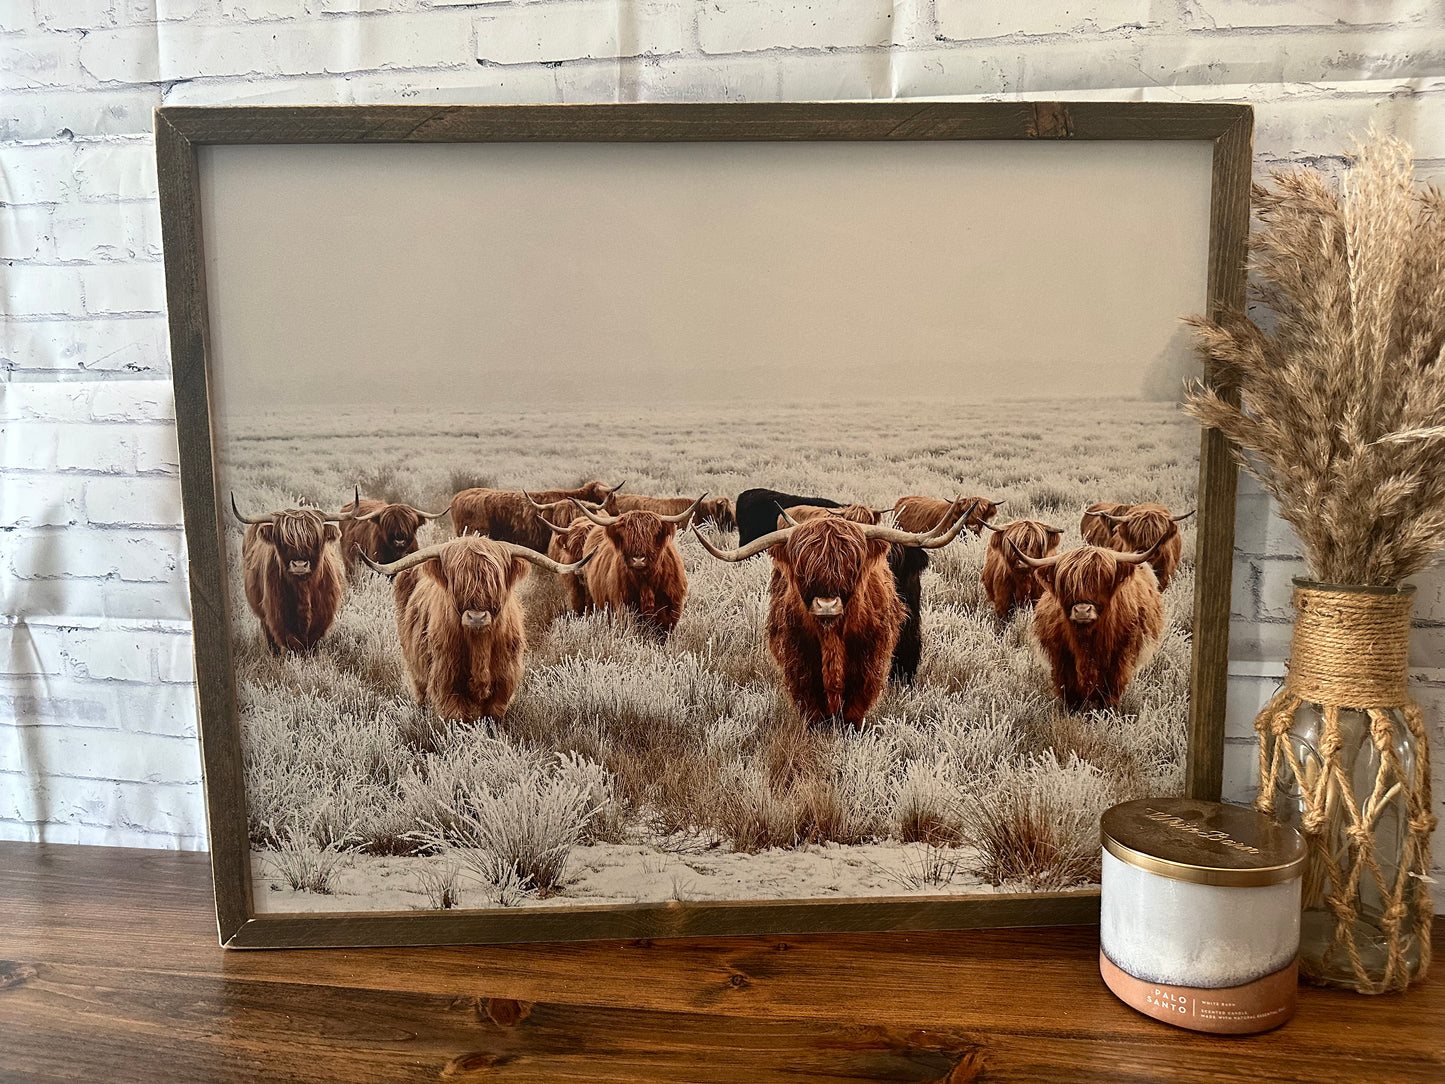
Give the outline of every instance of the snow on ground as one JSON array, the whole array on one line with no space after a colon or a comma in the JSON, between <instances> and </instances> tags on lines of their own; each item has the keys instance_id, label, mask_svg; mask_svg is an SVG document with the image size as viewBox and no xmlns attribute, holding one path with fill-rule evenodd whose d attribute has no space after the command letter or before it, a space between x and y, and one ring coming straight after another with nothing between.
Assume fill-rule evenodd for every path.
<instances>
[{"instance_id":1,"label":"snow on ground","mask_svg":"<svg viewBox=\"0 0 1445 1084\"><path fill-rule=\"evenodd\" d=\"M668 853L646 845L625 843L577 846L570 856L563 892L542 900L528 894L519 904L525 909L587 904L610 905L674 901L834 899L955 895L983 895L1004 891L961 872L963 852L917 844L816 845L797 849L771 849L754 855L715 849L696 854ZM258 913L333 911L398 911L433 908L421 883L424 872L441 872L447 860L439 857L384 857L355 854L336 873L331 894L291 890L265 851L252 852L252 872ZM459 908L485 909L499 906L490 888L463 869L457 878ZM924 870L941 864L948 881L942 884L923 879Z\"/></svg>"}]
</instances>

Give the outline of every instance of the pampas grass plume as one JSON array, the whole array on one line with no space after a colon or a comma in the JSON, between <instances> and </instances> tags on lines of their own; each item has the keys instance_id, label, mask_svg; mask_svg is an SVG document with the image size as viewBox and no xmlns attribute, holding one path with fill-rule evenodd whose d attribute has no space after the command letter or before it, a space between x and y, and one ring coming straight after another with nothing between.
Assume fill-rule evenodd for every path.
<instances>
[{"instance_id":1,"label":"pampas grass plume","mask_svg":"<svg viewBox=\"0 0 1445 1084\"><path fill-rule=\"evenodd\" d=\"M1273 187L1254 190L1255 212L1263 227L1252 239L1253 298L1273 313L1265 328L1243 313L1229 313L1216 322L1195 318L1199 351L1214 362L1218 389L1197 384L1186 395L1185 411L1232 440L1241 466L1261 481L1302 541L1311 576L1330 583L1392 585L1427 566L1445 542L1445 199L1436 187L1414 185L1411 149L1398 139L1374 134L1357 150L1338 185L1312 169L1272 172ZM1238 406L1223 389L1238 389Z\"/></svg>"}]
</instances>

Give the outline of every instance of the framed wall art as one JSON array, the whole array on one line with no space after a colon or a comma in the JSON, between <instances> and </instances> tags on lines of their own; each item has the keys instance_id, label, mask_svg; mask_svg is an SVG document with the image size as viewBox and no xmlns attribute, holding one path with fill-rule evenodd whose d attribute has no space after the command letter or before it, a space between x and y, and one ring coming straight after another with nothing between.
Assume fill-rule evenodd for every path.
<instances>
[{"instance_id":1,"label":"framed wall art","mask_svg":"<svg viewBox=\"0 0 1445 1084\"><path fill-rule=\"evenodd\" d=\"M1217 797L1221 767L1235 473L1225 448L1176 409L1185 380L1202 378L1180 317L1242 306L1253 113L1244 105L867 103L863 104L161 108L157 151L208 806L221 942L234 947L408 944L1042 924L1096 919L1100 812L1115 801L1162 793Z\"/></svg>"}]
</instances>

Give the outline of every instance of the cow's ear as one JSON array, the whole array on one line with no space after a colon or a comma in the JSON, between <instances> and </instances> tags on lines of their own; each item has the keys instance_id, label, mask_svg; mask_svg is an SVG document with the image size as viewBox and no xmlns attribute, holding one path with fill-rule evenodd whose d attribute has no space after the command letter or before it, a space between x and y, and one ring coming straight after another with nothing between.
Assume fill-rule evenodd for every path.
<instances>
[{"instance_id":1,"label":"cow's ear","mask_svg":"<svg viewBox=\"0 0 1445 1084\"><path fill-rule=\"evenodd\" d=\"M1042 567L1034 568L1034 575L1036 580L1043 588L1052 592L1054 590L1055 572L1055 566L1052 564Z\"/></svg>"},{"instance_id":2,"label":"cow's ear","mask_svg":"<svg viewBox=\"0 0 1445 1084\"><path fill-rule=\"evenodd\" d=\"M339 524L332 522L325 523L325 539L332 541L339 541L341 536Z\"/></svg>"},{"instance_id":3,"label":"cow's ear","mask_svg":"<svg viewBox=\"0 0 1445 1084\"><path fill-rule=\"evenodd\" d=\"M1051 550L1058 545L1062 537L1062 531L1051 530L1047 532L1047 547Z\"/></svg>"},{"instance_id":4,"label":"cow's ear","mask_svg":"<svg viewBox=\"0 0 1445 1084\"><path fill-rule=\"evenodd\" d=\"M870 560L877 560L886 558L891 544L881 539L869 539L868 546L868 551Z\"/></svg>"},{"instance_id":5,"label":"cow's ear","mask_svg":"<svg viewBox=\"0 0 1445 1084\"><path fill-rule=\"evenodd\" d=\"M603 528L609 541L620 548L623 541L621 532L617 524L609 524Z\"/></svg>"},{"instance_id":6,"label":"cow's ear","mask_svg":"<svg viewBox=\"0 0 1445 1084\"><path fill-rule=\"evenodd\" d=\"M670 522L665 522L664 525L665 531L663 536L664 540L670 540L675 536L678 524Z\"/></svg>"},{"instance_id":7,"label":"cow's ear","mask_svg":"<svg viewBox=\"0 0 1445 1084\"><path fill-rule=\"evenodd\" d=\"M526 577L531 567L530 562L520 557L513 557L507 572L507 585L509 589L513 588Z\"/></svg>"},{"instance_id":8,"label":"cow's ear","mask_svg":"<svg viewBox=\"0 0 1445 1084\"><path fill-rule=\"evenodd\" d=\"M1116 589L1123 585L1134 572L1143 565L1121 562L1116 562L1114 585Z\"/></svg>"},{"instance_id":9,"label":"cow's ear","mask_svg":"<svg viewBox=\"0 0 1445 1084\"><path fill-rule=\"evenodd\" d=\"M257 529L256 536L261 540L269 544L274 544L274 524L270 522L265 522L257 525Z\"/></svg>"}]
</instances>

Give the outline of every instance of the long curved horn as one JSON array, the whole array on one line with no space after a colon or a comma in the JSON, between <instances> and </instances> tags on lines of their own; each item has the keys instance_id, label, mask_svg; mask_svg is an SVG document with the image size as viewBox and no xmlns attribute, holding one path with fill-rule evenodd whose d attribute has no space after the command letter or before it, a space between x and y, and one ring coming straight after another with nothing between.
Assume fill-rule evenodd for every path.
<instances>
[{"instance_id":1,"label":"long curved horn","mask_svg":"<svg viewBox=\"0 0 1445 1084\"><path fill-rule=\"evenodd\" d=\"M745 546L730 550L721 550L714 546L698 529L697 525L693 524L692 531L707 551L718 559L730 562L742 561L787 540L791 533L797 527L788 527L763 535Z\"/></svg>"},{"instance_id":2,"label":"long curved horn","mask_svg":"<svg viewBox=\"0 0 1445 1084\"><path fill-rule=\"evenodd\" d=\"M558 526L543 516L536 517L547 527L553 532L560 535L564 535L570 533L570 526Z\"/></svg>"},{"instance_id":3,"label":"long curved horn","mask_svg":"<svg viewBox=\"0 0 1445 1084\"><path fill-rule=\"evenodd\" d=\"M341 520L358 519L364 519L369 517L358 516L360 500L359 488L359 484L354 486L354 497L350 507L350 511L344 511L340 514Z\"/></svg>"},{"instance_id":4,"label":"long curved horn","mask_svg":"<svg viewBox=\"0 0 1445 1084\"><path fill-rule=\"evenodd\" d=\"M953 521L951 517L956 509L961 507L962 496L958 495L951 501L938 522L925 534L930 537L934 537L946 530ZM972 515L977 506L976 499L964 513L965 517Z\"/></svg>"},{"instance_id":5,"label":"long curved horn","mask_svg":"<svg viewBox=\"0 0 1445 1084\"><path fill-rule=\"evenodd\" d=\"M1037 568L1051 567L1059 561L1061 555L1057 554L1053 556L1044 558L1034 558L1026 554L1010 539L1005 539L1018 558L1024 561L1029 567Z\"/></svg>"},{"instance_id":6,"label":"long curved horn","mask_svg":"<svg viewBox=\"0 0 1445 1084\"><path fill-rule=\"evenodd\" d=\"M1148 561L1158 550L1165 539L1161 537L1155 544L1144 551L1133 553L1116 553L1115 558L1117 562L1136 565Z\"/></svg>"},{"instance_id":7,"label":"long curved horn","mask_svg":"<svg viewBox=\"0 0 1445 1084\"><path fill-rule=\"evenodd\" d=\"M617 523L619 518L605 514L599 515L589 509L585 503L573 498L568 498L584 516L594 523L603 526L609 526Z\"/></svg>"},{"instance_id":8,"label":"long curved horn","mask_svg":"<svg viewBox=\"0 0 1445 1084\"><path fill-rule=\"evenodd\" d=\"M664 522L677 523L684 523L693 515L706 497L707 493L706 491L696 499L690 507L683 512L673 515L661 515L660 517Z\"/></svg>"},{"instance_id":9,"label":"long curved horn","mask_svg":"<svg viewBox=\"0 0 1445 1084\"><path fill-rule=\"evenodd\" d=\"M354 548L357 554L366 565L375 571L391 577L415 567L429 560L436 559L442 549L448 543L440 543L405 556L393 562L382 564L373 561L357 544Z\"/></svg>"},{"instance_id":10,"label":"long curved horn","mask_svg":"<svg viewBox=\"0 0 1445 1084\"><path fill-rule=\"evenodd\" d=\"M940 535L932 532L922 533L912 533L877 525L860 525L866 538L881 540L904 546L931 549L940 548L953 540L965 527L969 517L977 507L977 500L970 502L968 509L964 511L947 531Z\"/></svg>"},{"instance_id":11,"label":"long curved horn","mask_svg":"<svg viewBox=\"0 0 1445 1084\"><path fill-rule=\"evenodd\" d=\"M777 500L773 502L778 509L780 514L785 520L790 527L795 527L799 524Z\"/></svg>"},{"instance_id":12,"label":"long curved horn","mask_svg":"<svg viewBox=\"0 0 1445 1084\"><path fill-rule=\"evenodd\" d=\"M1171 517L1172 521L1178 523L1194 515L1197 509L1191 509L1190 511L1178 516Z\"/></svg>"},{"instance_id":13,"label":"long curved horn","mask_svg":"<svg viewBox=\"0 0 1445 1084\"><path fill-rule=\"evenodd\" d=\"M523 495L534 509L540 512L547 512L569 502L570 498L566 498L545 504L540 503L531 497L530 493L524 490Z\"/></svg>"},{"instance_id":14,"label":"long curved horn","mask_svg":"<svg viewBox=\"0 0 1445 1084\"><path fill-rule=\"evenodd\" d=\"M519 557L556 574L568 574L578 571L590 561L599 551L595 549L572 564L562 564L534 550L512 543L503 542L498 544L515 557Z\"/></svg>"},{"instance_id":15,"label":"long curved horn","mask_svg":"<svg viewBox=\"0 0 1445 1084\"><path fill-rule=\"evenodd\" d=\"M261 516L248 518L240 513L236 503L233 490L230 494L232 511L238 521L244 524L254 524L274 522L275 514L269 513Z\"/></svg>"},{"instance_id":16,"label":"long curved horn","mask_svg":"<svg viewBox=\"0 0 1445 1084\"><path fill-rule=\"evenodd\" d=\"M627 480L625 478L624 480L609 488L608 491L609 496L621 490L625 485Z\"/></svg>"},{"instance_id":17,"label":"long curved horn","mask_svg":"<svg viewBox=\"0 0 1445 1084\"><path fill-rule=\"evenodd\" d=\"M1001 527L997 527L986 522L982 525L989 530L1001 533L1015 523L1024 522L1030 522L1035 523L1047 532L1063 534L1065 530L1036 520L1015 520Z\"/></svg>"},{"instance_id":18,"label":"long curved horn","mask_svg":"<svg viewBox=\"0 0 1445 1084\"><path fill-rule=\"evenodd\" d=\"M1118 524L1126 522L1128 518L1127 516L1118 516L1102 511L1085 513L1088 515L1093 515L1111 523Z\"/></svg>"}]
</instances>

